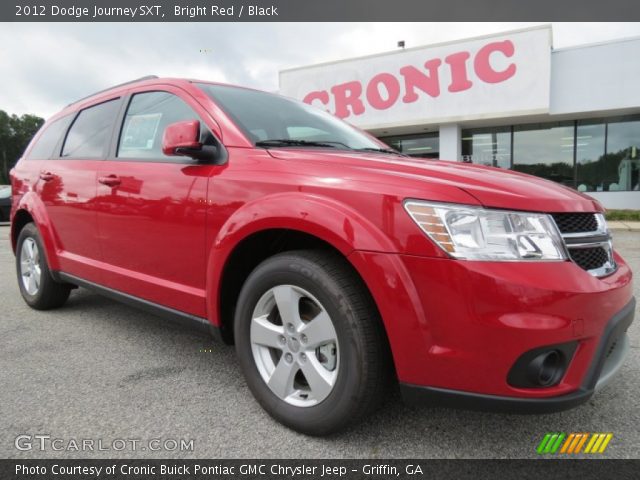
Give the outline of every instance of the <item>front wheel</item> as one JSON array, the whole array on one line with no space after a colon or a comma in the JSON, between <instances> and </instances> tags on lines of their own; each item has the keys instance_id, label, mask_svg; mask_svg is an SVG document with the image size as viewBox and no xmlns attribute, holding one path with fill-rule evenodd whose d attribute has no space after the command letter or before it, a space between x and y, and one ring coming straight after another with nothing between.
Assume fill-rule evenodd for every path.
<instances>
[{"instance_id":1,"label":"front wheel","mask_svg":"<svg viewBox=\"0 0 640 480\"><path fill-rule=\"evenodd\" d=\"M255 269L245 283L239 297L234 326L236 346L241 365L251 391L266 411L280 422L300 432L315 435L327 434L341 429L372 411L383 399L390 375L388 348L379 315L368 292L350 265L336 254L319 251L295 251L277 255L266 260Z\"/></svg>"},{"instance_id":2,"label":"front wheel","mask_svg":"<svg viewBox=\"0 0 640 480\"><path fill-rule=\"evenodd\" d=\"M18 237L16 255L16 266L19 288L26 303L33 308L39 310L45 310L60 307L65 303L70 293L71 285L56 282L52 276L47 263L43 246L37 227L32 222L23 227Z\"/></svg>"}]
</instances>

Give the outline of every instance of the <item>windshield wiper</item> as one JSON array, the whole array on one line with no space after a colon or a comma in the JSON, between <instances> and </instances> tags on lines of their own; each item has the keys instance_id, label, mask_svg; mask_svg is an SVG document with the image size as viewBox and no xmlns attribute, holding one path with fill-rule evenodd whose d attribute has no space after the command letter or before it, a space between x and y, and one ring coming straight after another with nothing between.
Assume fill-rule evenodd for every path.
<instances>
[{"instance_id":1,"label":"windshield wiper","mask_svg":"<svg viewBox=\"0 0 640 480\"><path fill-rule=\"evenodd\" d=\"M392 149L378 148L373 148L369 147L367 148L363 148L353 149L357 151L369 152L373 152L391 154L401 156L408 157L408 155L398 151Z\"/></svg>"},{"instance_id":2,"label":"windshield wiper","mask_svg":"<svg viewBox=\"0 0 640 480\"><path fill-rule=\"evenodd\" d=\"M339 142L327 141L309 141L305 140L285 139L268 139L264 140L258 141L254 144L259 147L267 147L290 146L299 146L322 147L338 148L338 146L343 146L346 148L350 148L345 145Z\"/></svg>"},{"instance_id":3,"label":"windshield wiper","mask_svg":"<svg viewBox=\"0 0 640 480\"><path fill-rule=\"evenodd\" d=\"M270 147L293 146L325 147L337 148L342 147L349 150L367 152L373 152L397 155L400 156L408 157L408 155L392 149L376 148L371 147L354 149L343 143L335 141L314 141L290 139L268 139L255 142L256 147Z\"/></svg>"}]
</instances>

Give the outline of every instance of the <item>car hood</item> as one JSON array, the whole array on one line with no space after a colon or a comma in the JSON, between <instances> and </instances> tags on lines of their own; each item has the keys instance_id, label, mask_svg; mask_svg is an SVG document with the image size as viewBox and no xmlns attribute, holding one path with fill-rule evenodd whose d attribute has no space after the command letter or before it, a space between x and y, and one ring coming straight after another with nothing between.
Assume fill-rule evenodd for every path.
<instances>
[{"instance_id":1,"label":"car hood","mask_svg":"<svg viewBox=\"0 0 640 480\"><path fill-rule=\"evenodd\" d=\"M595 199L574 190L551 181L513 171L458 162L415 158L373 153L347 152L337 152L326 150L296 149L269 149L270 155L278 159L329 163L340 165L344 176L353 179L361 173L363 177L386 176L388 180L400 184L404 181L419 181L424 184L426 200L438 200L429 197L429 185L448 186L461 189L472 196L481 204L486 207L547 212L588 212L603 211L602 207Z\"/></svg>"}]
</instances>

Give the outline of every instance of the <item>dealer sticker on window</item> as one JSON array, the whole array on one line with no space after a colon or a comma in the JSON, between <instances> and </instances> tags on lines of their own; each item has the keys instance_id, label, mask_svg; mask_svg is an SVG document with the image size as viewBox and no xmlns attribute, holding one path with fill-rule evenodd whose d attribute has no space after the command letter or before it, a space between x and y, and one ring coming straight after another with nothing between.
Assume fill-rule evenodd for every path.
<instances>
[{"instance_id":1,"label":"dealer sticker on window","mask_svg":"<svg viewBox=\"0 0 640 480\"><path fill-rule=\"evenodd\" d=\"M159 123L163 113L147 114L135 115L128 117L126 124L121 145L121 150L151 150L154 145Z\"/></svg>"}]
</instances>

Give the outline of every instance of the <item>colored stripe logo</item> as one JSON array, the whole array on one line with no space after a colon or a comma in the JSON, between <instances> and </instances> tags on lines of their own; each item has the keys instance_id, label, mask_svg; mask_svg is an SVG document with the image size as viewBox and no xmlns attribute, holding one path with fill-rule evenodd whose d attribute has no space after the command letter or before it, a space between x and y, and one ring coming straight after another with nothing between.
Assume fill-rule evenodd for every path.
<instances>
[{"instance_id":1,"label":"colored stripe logo","mask_svg":"<svg viewBox=\"0 0 640 480\"><path fill-rule=\"evenodd\" d=\"M613 437L613 433L571 433L553 432L551 433L546 433L536 450L539 455L550 454L577 454L581 453L592 454L603 454Z\"/></svg>"}]
</instances>

